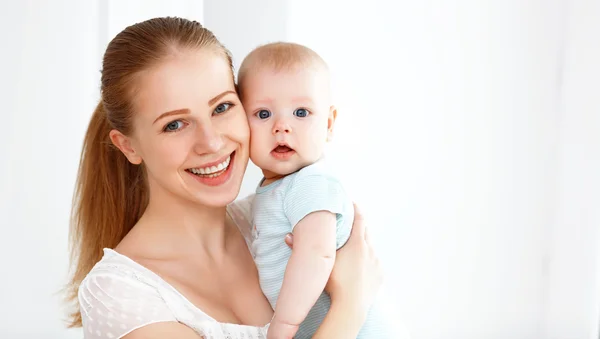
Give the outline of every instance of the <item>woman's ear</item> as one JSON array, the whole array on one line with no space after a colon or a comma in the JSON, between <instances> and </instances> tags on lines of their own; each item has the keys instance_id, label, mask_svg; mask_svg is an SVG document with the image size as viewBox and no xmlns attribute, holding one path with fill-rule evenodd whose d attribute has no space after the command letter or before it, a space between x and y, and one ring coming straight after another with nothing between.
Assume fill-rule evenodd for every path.
<instances>
[{"instance_id":1,"label":"woman's ear","mask_svg":"<svg viewBox=\"0 0 600 339\"><path fill-rule=\"evenodd\" d=\"M334 105L330 106L330 107L328 119L328 124L327 128L328 130L327 137L327 141L331 141L333 138L333 130L336 118L337 118L337 109Z\"/></svg>"},{"instance_id":2,"label":"woman's ear","mask_svg":"<svg viewBox=\"0 0 600 339\"><path fill-rule=\"evenodd\" d=\"M115 129L110 131L109 136L113 145L119 149L127 158L131 163L137 165L141 164L142 160L141 156L138 154L132 144L130 137L123 134Z\"/></svg>"}]
</instances>

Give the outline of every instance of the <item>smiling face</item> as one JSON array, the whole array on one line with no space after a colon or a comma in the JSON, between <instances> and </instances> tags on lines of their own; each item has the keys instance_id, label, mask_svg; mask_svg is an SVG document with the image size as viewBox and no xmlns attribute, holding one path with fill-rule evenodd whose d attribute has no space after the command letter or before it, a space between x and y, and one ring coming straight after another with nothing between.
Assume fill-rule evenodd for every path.
<instances>
[{"instance_id":1,"label":"smiling face","mask_svg":"<svg viewBox=\"0 0 600 339\"><path fill-rule=\"evenodd\" d=\"M326 71L311 67L296 67L284 70L276 71L268 67L262 67L248 72L244 77L242 98L247 114L251 132L250 155L252 162L262 169L265 178L272 179L287 175L317 161L322 157L325 145L332 131L336 113L335 109L331 104L329 89L329 77Z\"/></svg>"},{"instance_id":2,"label":"smiling face","mask_svg":"<svg viewBox=\"0 0 600 339\"><path fill-rule=\"evenodd\" d=\"M207 49L191 49L178 52L136 77L136 89L134 100L133 134L126 136L116 131L111 131L111 138L132 163L143 163L146 169L151 196L166 194L207 206L225 206L237 197L248 160L249 130L245 112L236 93L231 69L224 57Z\"/></svg>"}]
</instances>

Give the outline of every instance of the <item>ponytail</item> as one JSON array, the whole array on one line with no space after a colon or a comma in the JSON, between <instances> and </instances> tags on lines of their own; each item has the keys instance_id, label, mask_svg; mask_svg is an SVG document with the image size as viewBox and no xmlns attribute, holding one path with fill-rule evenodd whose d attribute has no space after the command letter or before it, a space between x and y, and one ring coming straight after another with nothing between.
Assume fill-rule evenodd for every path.
<instances>
[{"instance_id":1,"label":"ponytail","mask_svg":"<svg viewBox=\"0 0 600 339\"><path fill-rule=\"evenodd\" d=\"M67 301L75 308L72 313L69 327L81 327L81 316L78 305L78 288L84 278L98 261L102 258L104 248L115 248L140 218L148 203L148 193L143 165L133 165L127 159L110 141L109 134L112 128L101 100L93 114L84 141L76 184L71 217L70 242L71 263L76 263L67 289Z\"/></svg>"}]
</instances>

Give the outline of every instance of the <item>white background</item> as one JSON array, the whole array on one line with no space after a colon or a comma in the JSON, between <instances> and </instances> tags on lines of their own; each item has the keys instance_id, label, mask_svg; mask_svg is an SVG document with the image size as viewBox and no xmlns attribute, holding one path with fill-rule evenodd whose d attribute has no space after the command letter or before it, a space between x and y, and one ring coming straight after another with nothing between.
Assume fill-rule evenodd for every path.
<instances>
[{"instance_id":1,"label":"white background","mask_svg":"<svg viewBox=\"0 0 600 339\"><path fill-rule=\"evenodd\" d=\"M596 0L414 1L258 1L224 0L214 1L156 0L34 1L6 1L0 4L0 113L4 127L0 135L0 273L0 338L81 338L80 330L65 330L59 292L66 280L68 219L82 138L98 98L100 61L107 42L125 26L154 16L178 15L198 20L214 31L234 55L236 67L246 53L258 44L283 39L307 44L327 59L335 75L336 97L340 112L335 138L328 153L355 199L367 214L371 231L387 271L387 291L414 338L467 338L598 339L600 313L600 2ZM250 194L259 178L259 171L251 164L241 194Z\"/></svg>"}]
</instances>

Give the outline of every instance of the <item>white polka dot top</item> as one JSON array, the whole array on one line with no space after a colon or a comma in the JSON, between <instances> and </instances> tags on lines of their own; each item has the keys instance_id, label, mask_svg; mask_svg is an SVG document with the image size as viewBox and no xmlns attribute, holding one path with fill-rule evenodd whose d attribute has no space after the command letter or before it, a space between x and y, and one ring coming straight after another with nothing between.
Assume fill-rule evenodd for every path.
<instances>
[{"instance_id":1,"label":"white polka dot top","mask_svg":"<svg viewBox=\"0 0 600 339\"><path fill-rule=\"evenodd\" d=\"M154 323L168 321L176 321L182 323L196 331L202 337L208 339L251 339L266 338L267 327L258 327L218 322L199 309L159 276L129 258L110 249L105 249L103 258L98 262L82 282L78 295L83 324L84 338L89 339L121 338L136 329ZM235 202L228 207L229 214L239 227L247 242L250 241L251 228L248 220L252 196Z\"/></svg>"}]
</instances>

